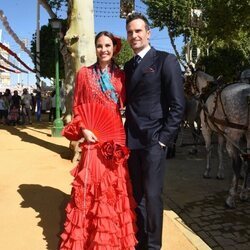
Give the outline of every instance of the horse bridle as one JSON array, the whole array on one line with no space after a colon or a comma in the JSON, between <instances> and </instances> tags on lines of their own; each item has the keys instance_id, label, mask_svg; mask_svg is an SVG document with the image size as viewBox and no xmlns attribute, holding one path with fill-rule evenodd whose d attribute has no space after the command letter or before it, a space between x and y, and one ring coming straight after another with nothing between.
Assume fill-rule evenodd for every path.
<instances>
[{"instance_id":1,"label":"horse bridle","mask_svg":"<svg viewBox=\"0 0 250 250\"><path fill-rule=\"evenodd\" d=\"M197 73L195 70L192 74L187 76L185 83L184 89L186 94L191 97L193 96L198 99L201 94L199 89L197 85ZM192 90L193 88L193 92Z\"/></svg>"},{"instance_id":2,"label":"horse bridle","mask_svg":"<svg viewBox=\"0 0 250 250\"><path fill-rule=\"evenodd\" d=\"M186 91L185 92L188 96L193 97L200 102L199 103L199 104L202 110L204 111L205 119L208 119L213 125L216 129L218 133L222 134L224 136L228 139L230 139L219 127L219 125L221 125L242 130L246 130L248 129L248 125L237 124L230 121L229 120L224 108L221 98L221 94L222 90L229 84L223 84L218 87L218 86L209 90L209 84L210 86L209 82L207 86L200 91L198 87L197 80L197 72L198 70L194 71L193 71L191 75L188 75L185 84ZM216 93L214 102L215 106L213 108L212 114L209 113L205 104L207 98L214 92ZM219 101L222 107L222 110L224 114L224 119L219 119L215 117L215 112L217 108L218 102ZM233 145L243 154L247 153L243 151L236 145L230 140Z\"/></svg>"}]
</instances>

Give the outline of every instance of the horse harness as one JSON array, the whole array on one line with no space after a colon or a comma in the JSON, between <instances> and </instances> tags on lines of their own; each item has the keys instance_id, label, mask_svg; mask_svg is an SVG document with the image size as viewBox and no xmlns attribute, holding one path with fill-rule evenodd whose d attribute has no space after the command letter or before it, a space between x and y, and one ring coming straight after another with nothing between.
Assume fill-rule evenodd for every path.
<instances>
[{"instance_id":1,"label":"horse harness","mask_svg":"<svg viewBox=\"0 0 250 250\"><path fill-rule=\"evenodd\" d=\"M205 112L205 119L208 118L212 124L216 126L218 124L224 126L230 127L235 129L246 130L248 129L248 125L244 125L236 123L230 121L225 111L223 103L221 98L221 94L224 88L230 85L235 83L230 83L228 84L224 84L217 87L214 87L213 92L210 92L208 96L208 94L205 95L206 99L203 99L203 96L201 96L201 100L200 98L202 108ZM211 114L209 114L207 107L205 104L205 103L207 99L214 91L215 93L214 106ZM215 113L218 106L219 103L221 105L224 117L224 119L220 119L215 117Z\"/></svg>"},{"instance_id":2,"label":"horse harness","mask_svg":"<svg viewBox=\"0 0 250 250\"><path fill-rule=\"evenodd\" d=\"M230 121L225 111L221 96L221 94L224 88L230 85L236 83L220 84L221 85L213 84L213 85L209 87L203 88L201 92L200 92L198 87L196 83L197 78L197 74L195 73L191 75L193 76L188 77L188 82L187 80L186 89L190 85L198 95L198 99L202 109L204 111L205 117L205 121L209 120L220 133L224 135L225 133L217 126L220 125L242 130L247 130L248 128L248 124L244 125L236 123ZM212 113L210 114L205 103L209 96L214 93L215 93L214 105ZM215 117L215 113L218 106L218 104L220 104L224 115L224 119L220 119Z\"/></svg>"},{"instance_id":3,"label":"horse harness","mask_svg":"<svg viewBox=\"0 0 250 250\"><path fill-rule=\"evenodd\" d=\"M244 125L231 122L226 114L223 103L222 104L221 94L223 89L229 85L235 83L223 84L213 84L213 86L209 88L210 87L203 88L201 92L200 92L196 82L197 78L197 75L195 71L191 76L188 76L185 86L187 90L190 86L189 92L187 91L186 90L186 94L190 96L194 96L199 102L199 104L201 108L204 112L204 118L207 125L209 126L208 120L211 122L217 131L217 132L221 134L231 142L241 153L242 158L246 161L246 160L250 160L250 154L246 152L250 149L247 148L245 152L229 138L224 131L220 129L221 128L217 125L221 125L225 126L242 130L246 130L248 129L248 125ZM216 95L214 101L215 104L213 110L212 114L209 114L206 104L205 104L210 95L214 93L216 91ZM216 108L218 107L218 101L219 99L224 115L224 119L219 119L215 117ZM192 87L197 94L196 95L192 93L191 88ZM248 98L248 105L250 105L250 98ZM212 130L211 126L210 129Z\"/></svg>"}]
</instances>

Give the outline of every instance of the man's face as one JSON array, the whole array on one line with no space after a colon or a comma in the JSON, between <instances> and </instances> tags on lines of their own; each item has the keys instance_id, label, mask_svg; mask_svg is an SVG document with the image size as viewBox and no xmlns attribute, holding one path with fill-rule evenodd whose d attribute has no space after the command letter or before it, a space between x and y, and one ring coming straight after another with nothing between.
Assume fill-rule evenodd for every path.
<instances>
[{"instance_id":1,"label":"man's face","mask_svg":"<svg viewBox=\"0 0 250 250\"><path fill-rule=\"evenodd\" d=\"M147 31L145 22L141 19L135 19L128 24L126 28L127 32L127 40L133 50L136 54L143 50L144 48L148 46L149 42L150 34L150 30L148 30Z\"/></svg>"}]
</instances>

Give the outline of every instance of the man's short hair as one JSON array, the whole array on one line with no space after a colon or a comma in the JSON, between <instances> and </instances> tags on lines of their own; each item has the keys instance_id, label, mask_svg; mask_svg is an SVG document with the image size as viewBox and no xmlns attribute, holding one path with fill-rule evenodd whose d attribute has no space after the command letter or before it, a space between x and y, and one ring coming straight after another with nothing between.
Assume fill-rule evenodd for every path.
<instances>
[{"instance_id":1,"label":"man's short hair","mask_svg":"<svg viewBox=\"0 0 250 250\"><path fill-rule=\"evenodd\" d=\"M150 28L149 22L147 18L142 14L138 12L133 12L127 16L126 21L126 26L132 21L138 19L139 19L143 20L145 24L146 30L149 30Z\"/></svg>"}]
</instances>

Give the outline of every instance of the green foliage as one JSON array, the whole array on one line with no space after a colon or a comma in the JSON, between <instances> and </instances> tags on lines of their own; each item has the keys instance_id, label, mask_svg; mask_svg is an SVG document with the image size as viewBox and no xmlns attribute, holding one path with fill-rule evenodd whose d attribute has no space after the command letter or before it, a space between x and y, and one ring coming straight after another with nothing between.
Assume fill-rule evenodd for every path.
<instances>
[{"instance_id":1,"label":"green foliage","mask_svg":"<svg viewBox=\"0 0 250 250\"><path fill-rule=\"evenodd\" d=\"M52 30L51 26L49 25L47 26L45 25L41 27L40 34L40 73L41 77L48 78L55 78L55 35L56 35ZM62 56L60 52L59 53L59 78L64 78L64 64ZM36 36L34 33L31 43L31 51L34 56L35 59L36 57ZM36 65L36 61L34 61L35 66Z\"/></svg>"},{"instance_id":2,"label":"green foliage","mask_svg":"<svg viewBox=\"0 0 250 250\"><path fill-rule=\"evenodd\" d=\"M215 40L224 40L229 41L239 33L237 32L246 32L250 33L250 7L249 0L236 1L228 0L211 0L207 1L197 0L142 0L148 6L147 13L152 22L152 27L159 27L159 29L168 28L173 37L177 37L181 35L188 37L192 36L192 40L195 40L194 36L198 39L202 39L208 43L215 42ZM202 25L200 28L192 27L190 20L191 18L191 9L200 9L202 12ZM195 45L199 42L194 41Z\"/></svg>"},{"instance_id":3,"label":"green foliage","mask_svg":"<svg viewBox=\"0 0 250 250\"><path fill-rule=\"evenodd\" d=\"M220 76L218 75L223 75L223 78L225 82L231 82L237 79L238 79L240 72L241 72L245 69L250 67L250 63L249 62L245 57L242 51L241 51L237 48L229 47L225 47L227 48L216 48L212 50L209 56L204 57L200 60L199 65L204 66L207 73L208 73L216 77Z\"/></svg>"},{"instance_id":4,"label":"green foliage","mask_svg":"<svg viewBox=\"0 0 250 250\"><path fill-rule=\"evenodd\" d=\"M68 0L47 0L48 4L52 7L51 8L56 10L56 11L60 10L63 6L67 6L68 4Z\"/></svg>"},{"instance_id":5,"label":"green foliage","mask_svg":"<svg viewBox=\"0 0 250 250\"><path fill-rule=\"evenodd\" d=\"M130 60L133 55L133 52L131 48L130 47L130 46L126 40L127 39L122 38L122 48L119 54L115 57L115 61L118 66L119 64L119 67L123 68L124 65L126 61Z\"/></svg>"},{"instance_id":6,"label":"green foliage","mask_svg":"<svg viewBox=\"0 0 250 250\"><path fill-rule=\"evenodd\" d=\"M201 55L206 66L206 69L212 71L208 73L215 75L223 74L228 78L232 79L240 67L238 65L249 63L250 57L250 7L249 0L234 1L232 0L210 0L206 1L200 0L142 0L148 6L147 13L152 22L152 27L159 27L159 29L168 28L170 36L172 36L172 40L179 36L183 36L185 43L189 42L191 47L196 46L200 48L202 52ZM202 11L202 20L201 25L197 26L192 25L191 18L191 9L198 9ZM207 56L207 51L210 51L210 56Z\"/></svg>"},{"instance_id":7,"label":"green foliage","mask_svg":"<svg viewBox=\"0 0 250 250\"><path fill-rule=\"evenodd\" d=\"M147 13L149 17L152 21L152 27L159 27L161 31L164 27L168 27L169 31L173 34L174 37L176 37L187 32L187 25L189 17L188 10L189 6L188 5L188 1L184 0L143 0L143 1L148 7Z\"/></svg>"},{"instance_id":8,"label":"green foliage","mask_svg":"<svg viewBox=\"0 0 250 250\"><path fill-rule=\"evenodd\" d=\"M210 0L206 6L204 13L206 17L206 23L207 25L205 34L211 41L216 39L230 42L230 40L238 36L238 32L243 32L250 33L250 7L249 0L236 1L228 0Z\"/></svg>"}]
</instances>

